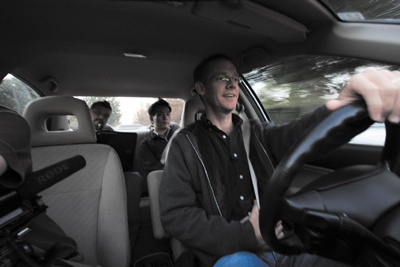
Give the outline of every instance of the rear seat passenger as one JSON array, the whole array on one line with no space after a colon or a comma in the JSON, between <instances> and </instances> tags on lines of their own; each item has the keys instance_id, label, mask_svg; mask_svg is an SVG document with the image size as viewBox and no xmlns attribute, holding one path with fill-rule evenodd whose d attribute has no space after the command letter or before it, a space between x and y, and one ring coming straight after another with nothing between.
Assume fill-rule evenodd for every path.
<instances>
[{"instance_id":1,"label":"rear seat passenger","mask_svg":"<svg viewBox=\"0 0 400 267\"><path fill-rule=\"evenodd\" d=\"M143 187L143 191L140 205L141 223L140 232L137 241L144 245L136 248L133 254L133 262L137 262L144 258L149 257L149 253L148 255L149 250L155 253L154 255L159 255L165 252L172 255L170 239L162 234L158 236L159 230L163 231L160 224L156 225L154 221L159 221L158 211L155 209L150 210L150 203L147 176L142 181L147 185ZM198 96L187 101L184 107L180 124L181 128L195 121L198 116L198 114L204 111L204 107ZM148 134L148 130L137 132L137 148L142 141ZM135 153L134 164L134 171L141 171L141 165L137 153ZM166 148L166 153L171 143L171 139ZM175 242L171 245L176 248L178 244ZM153 188L153 191L158 191L157 188ZM153 204L158 200L152 200ZM163 171L155 171L159 173ZM156 215L152 215L154 211ZM181 251L184 249L176 249ZM151 246L151 248L145 246ZM175 253L179 255L179 252Z\"/></svg>"},{"instance_id":2,"label":"rear seat passenger","mask_svg":"<svg viewBox=\"0 0 400 267\"><path fill-rule=\"evenodd\" d=\"M158 192L161 179L163 174L163 170L157 170L149 173L147 182L148 184L151 215L152 222L153 234L157 239L165 239L170 238L164 231L161 223L159 211L159 203ZM182 116L181 125L181 129L194 122L199 119L199 118L204 111L204 106L202 102L199 97L195 97L190 99L186 102ZM184 245L176 239L172 238L171 241L173 260L176 261L179 257L186 249ZM172 139L177 134L174 134L164 151L161 161L164 164L167 158L169 149L172 143Z\"/></svg>"}]
</instances>

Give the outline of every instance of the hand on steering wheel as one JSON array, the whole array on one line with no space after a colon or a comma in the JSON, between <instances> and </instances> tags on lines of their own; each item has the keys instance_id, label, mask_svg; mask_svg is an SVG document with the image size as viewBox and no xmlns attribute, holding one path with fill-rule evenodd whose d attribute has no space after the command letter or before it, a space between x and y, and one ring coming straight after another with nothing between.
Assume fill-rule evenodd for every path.
<instances>
[{"instance_id":1,"label":"hand on steering wheel","mask_svg":"<svg viewBox=\"0 0 400 267\"><path fill-rule=\"evenodd\" d=\"M371 215L371 207L376 217L382 216L389 209L400 204L400 180L397 175L392 172L398 170L397 156L400 150L400 125L386 124L387 135L381 165L356 168L350 168L346 170L328 175L317 180L315 184L297 194L293 197L287 195L287 191L293 179L300 171L304 164L321 157L336 148L348 142L349 136L354 136L369 127L373 122L369 117L364 102L358 101L343 107L333 112L323 121L304 136L281 161L271 178L261 203L260 218L260 230L264 239L273 250L285 254L307 252L323 254L340 254L353 245L351 239L347 245L346 237L342 238L340 234L346 235L346 231L353 231L348 234L354 236L362 235L360 243L367 239L373 243L374 249L388 251L391 256L399 253L369 233L368 228L378 219ZM281 242L275 232L277 224L281 219L285 225L291 225L295 237L291 243ZM380 196L384 191L386 196L378 201L371 195L371 191ZM360 183L354 183L354 187L349 188L350 183L348 178ZM336 251L334 246L341 246L343 242L343 249ZM352 178L357 176L366 177L371 177L371 179ZM327 188L326 192L317 192L321 188ZM355 197L358 193L362 195L362 199ZM383 177L385 182L377 182ZM368 196L372 204L368 206ZM360 220L361 224L357 222L354 218ZM329 238L323 238L325 233ZM316 248L321 251L311 251ZM368 192L368 188L375 188ZM342 134L345 129L346 134ZM328 241L333 243L323 243Z\"/></svg>"}]
</instances>

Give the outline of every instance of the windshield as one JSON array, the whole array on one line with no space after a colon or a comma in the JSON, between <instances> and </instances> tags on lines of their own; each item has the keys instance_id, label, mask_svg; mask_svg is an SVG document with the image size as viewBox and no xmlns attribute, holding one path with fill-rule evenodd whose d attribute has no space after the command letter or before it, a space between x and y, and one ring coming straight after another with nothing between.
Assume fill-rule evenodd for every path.
<instances>
[{"instance_id":1,"label":"windshield","mask_svg":"<svg viewBox=\"0 0 400 267\"><path fill-rule=\"evenodd\" d=\"M340 20L347 21L359 21L375 22L396 23L400 23L400 0L321 0Z\"/></svg>"}]
</instances>

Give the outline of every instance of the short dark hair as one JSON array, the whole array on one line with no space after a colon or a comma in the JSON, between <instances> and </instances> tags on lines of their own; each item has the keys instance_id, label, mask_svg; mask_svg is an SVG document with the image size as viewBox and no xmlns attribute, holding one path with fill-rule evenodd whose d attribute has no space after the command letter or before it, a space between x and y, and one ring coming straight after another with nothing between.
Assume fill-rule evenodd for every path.
<instances>
[{"instance_id":1,"label":"short dark hair","mask_svg":"<svg viewBox=\"0 0 400 267\"><path fill-rule=\"evenodd\" d=\"M154 116L156 113L156 109L161 106L165 106L168 107L169 111L171 112L172 110L168 102L161 98L159 98L159 100L154 103L149 107L148 112L148 113L150 116Z\"/></svg>"},{"instance_id":2,"label":"short dark hair","mask_svg":"<svg viewBox=\"0 0 400 267\"><path fill-rule=\"evenodd\" d=\"M93 109L99 106L102 107L109 109L112 111L112 108L109 102L105 100L101 101L94 102L91 106L90 109Z\"/></svg>"},{"instance_id":3,"label":"short dark hair","mask_svg":"<svg viewBox=\"0 0 400 267\"><path fill-rule=\"evenodd\" d=\"M194 83L198 82L199 81L204 81L205 77L204 78L205 72L208 66L212 61L220 59L224 59L231 62L236 68L236 65L234 61L228 56L224 54L218 53L219 54L214 54L202 60L195 68L193 73Z\"/></svg>"}]
</instances>

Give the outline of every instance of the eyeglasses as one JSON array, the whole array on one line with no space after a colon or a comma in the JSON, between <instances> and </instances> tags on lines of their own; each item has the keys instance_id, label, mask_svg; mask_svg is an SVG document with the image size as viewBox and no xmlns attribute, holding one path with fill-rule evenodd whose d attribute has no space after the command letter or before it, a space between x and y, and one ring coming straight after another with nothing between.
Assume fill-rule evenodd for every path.
<instances>
[{"instance_id":1,"label":"eyeglasses","mask_svg":"<svg viewBox=\"0 0 400 267\"><path fill-rule=\"evenodd\" d=\"M213 80L221 83L224 82L227 84L231 82L238 84L242 83L243 81L243 79L242 78L238 76L230 77L223 75L219 75L212 78Z\"/></svg>"}]
</instances>

